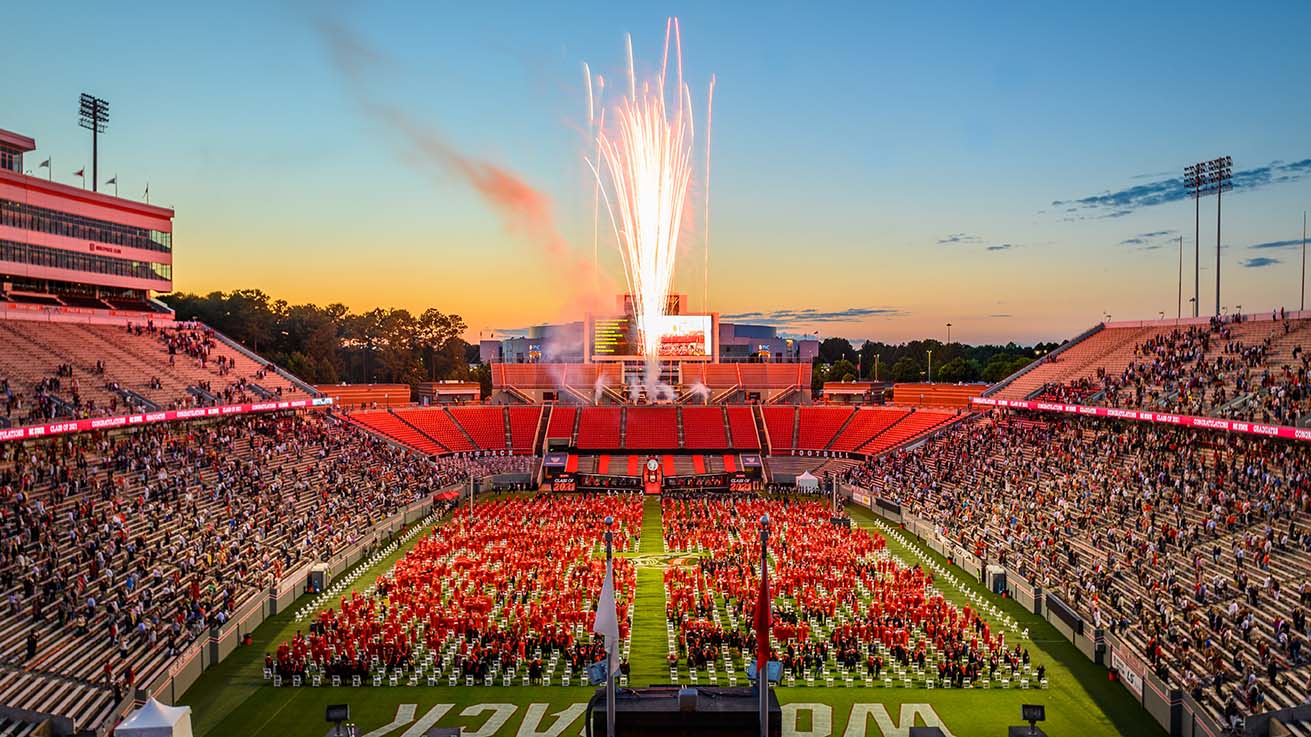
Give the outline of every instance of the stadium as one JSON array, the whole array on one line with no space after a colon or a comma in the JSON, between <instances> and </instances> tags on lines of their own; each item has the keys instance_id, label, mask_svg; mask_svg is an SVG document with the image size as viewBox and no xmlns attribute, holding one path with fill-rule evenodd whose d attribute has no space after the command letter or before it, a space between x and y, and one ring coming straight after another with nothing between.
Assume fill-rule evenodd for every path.
<instances>
[{"instance_id":1,"label":"stadium","mask_svg":"<svg viewBox=\"0 0 1311 737\"><path fill-rule=\"evenodd\" d=\"M526 329L474 331L456 314L289 304L237 283L204 295L187 292L173 256L189 248L169 207L101 191L107 177L55 183L50 155L0 117L0 614L0 737L568 735L1162 735L1200 737L1311 735L1311 389L1311 310L1221 305L1219 232L1214 273L1207 274L1206 233L1179 237L1177 314L1081 321L1059 340L970 345L953 334L897 344L792 331L771 313L710 310L710 245L678 244L703 192L709 229L709 121L690 123L694 90L684 82L680 20L668 19L659 71L640 89L629 41L631 92L602 106L600 77L586 73L590 216L618 251L599 299L529 316ZM1198 213L1251 182L1224 156L1169 175ZM80 119L94 135L107 135L108 103L83 94ZM704 296L679 291L675 266L703 275ZM608 268L581 246L576 277ZM329 28L327 45L360 46Z\"/></svg>"}]
</instances>

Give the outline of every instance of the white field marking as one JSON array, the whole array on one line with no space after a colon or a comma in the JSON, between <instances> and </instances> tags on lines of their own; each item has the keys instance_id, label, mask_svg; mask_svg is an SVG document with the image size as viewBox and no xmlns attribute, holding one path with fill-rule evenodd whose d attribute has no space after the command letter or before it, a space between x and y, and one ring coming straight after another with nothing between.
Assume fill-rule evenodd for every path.
<instances>
[{"instance_id":1,"label":"white field marking","mask_svg":"<svg viewBox=\"0 0 1311 737\"><path fill-rule=\"evenodd\" d=\"M517 705L506 703L474 704L461 711L461 716L470 717L477 716L488 711L493 711L492 715L477 731L461 731L462 737L495 737L518 709Z\"/></svg>"},{"instance_id":2,"label":"white field marking","mask_svg":"<svg viewBox=\"0 0 1311 737\"><path fill-rule=\"evenodd\" d=\"M894 722L885 705L877 703L859 703L852 706L843 737L862 737L867 734L876 734L885 737L908 737L910 727L915 725L917 718L927 726L938 726L947 737L955 737L929 703L906 703L900 705L898 722ZM830 737L833 733L833 711L830 705L821 703L797 702L782 705L782 733L784 737ZM540 728L550 706L543 702L528 705L516 737L559 737L586 712L586 703L574 703L551 715L554 720L550 727ZM506 703L486 703L467 706L459 713L464 717L475 717L488 712L493 713L477 730L465 732L466 737L497 737L506 727L518 709L518 705ZM419 721L414 723L401 737L420 737L446 715L454 704L435 704ZM383 737L412 722L417 711L416 704L399 704L393 722L367 733L363 737ZM797 729L798 713L807 710L811 715L811 728L803 732ZM584 724L578 735L586 734Z\"/></svg>"},{"instance_id":3,"label":"white field marking","mask_svg":"<svg viewBox=\"0 0 1311 737\"><path fill-rule=\"evenodd\" d=\"M832 732L832 709L830 705L821 703L790 703L782 705L782 737L829 737ZM811 728L805 732L797 729L799 711L808 711L811 715Z\"/></svg>"},{"instance_id":4,"label":"white field marking","mask_svg":"<svg viewBox=\"0 0 1311 737\"><path fill-rule=\"evenodd\" d=\"M908 737L910 727L915 725L916 716L922 718L926 726L935 726L940 728L947 737L955 737L942 721L930 704L922 703L903 703L900 708L900 725L894 724L885 706L877 703L871 704L853 704L844 737L862 737L867 734L868 719L872 716L882 737Z\"/></svg>"},{"instance_id":5,"label":"white field marking","mask_svg":"<svg viewBox=\"0 0 1311 737\"><path fill-rule=\"evenodd\" d=\"M543 731L538 729L542 719L548 708L549 704L539 703L534 703L529 705L516 737L559 737L567 727L584 714L586 707L586 703L575 703L552 715L556 718L552 726Z\"/></svg>"},{"instance_id":6,"label":"white field marking","mask_svg":"<svg viewBox=\"0 0 1311 737\"><path fill-rule=\"evenodd\" d=\"M369 732L364 735L364 737L383 737L389 733L413 721L417 711L417 704L398 704L396 715L391 723Z\"/></svg>"},{"instance_id":7,"label":"white field marking","mask_svg":"<svg viewBox=\"0 0 1311 737\"><path fill-rule=\"evenodd\" d=\"M422 737L439 720L453 707L453 704L436 704L421 718L402 735L402 737Z\"/></svg>"}]
</instances>

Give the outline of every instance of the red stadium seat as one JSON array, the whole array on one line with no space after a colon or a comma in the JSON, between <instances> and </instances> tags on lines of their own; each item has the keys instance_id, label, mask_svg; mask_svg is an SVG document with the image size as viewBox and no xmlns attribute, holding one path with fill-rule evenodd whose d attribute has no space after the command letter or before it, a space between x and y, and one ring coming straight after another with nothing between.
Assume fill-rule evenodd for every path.
<instances>
[{"instance_id":1,"label":"red stadium seat","mask_svg":"<svg viewBox=\"0 0 1311 737\"><path fill-rule=\"evenodd\" d=\"M625 447L632 449L670 450L678 448L677 407L626 407ZM585 416L589 412L596 408L588 408L583 411Z\"/></svg>"},{"instance_id":2,"label":"red stadium seat","mask_svg":"<svg viewBox=\"0 0 1311 737\"><path fill-rule=\"evenodd\" d=\"M503 450L507 449L506 438L506 421L505 408L497 406L480 406L478 407L454 407L449 410L458 423L473 440L479 450Z\"/></svg>"},{"instance_id":3,"label":"red stadium seat","mask_svg":"<svg viewBox=\"0 0 1311 737\"><path fill-rule=\"evenodd\" d=\"M725 426L724 408L717 406L704 407L689 406L681 408L683 424L684 446L689 449L725 449L730 447Z\"/></svg>"}]
</instances>

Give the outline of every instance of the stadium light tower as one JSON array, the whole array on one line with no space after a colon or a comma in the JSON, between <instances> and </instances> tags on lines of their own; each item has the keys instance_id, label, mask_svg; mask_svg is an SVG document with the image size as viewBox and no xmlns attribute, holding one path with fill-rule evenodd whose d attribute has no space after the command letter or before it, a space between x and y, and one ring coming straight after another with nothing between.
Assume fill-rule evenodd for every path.
<instances>
[{"instance_id":1,"label":"stadium light tower","mask_svg":"<svg viewBox=\"0 0 1311 737\"><path fill-rule=\"evenodd\" d=\"M1217 195L1216 297L1216 316L1220 316L1221 308L1220 300L1221 202L1223 192L1232 190L1232 158L1227 155L1207 161L1201 162L1185 167L1184 183L1195 203L1195 227L1196 231L1195 254L1195 290L1194 317L1198 316L1200 301L1200 198L1213 194Z\"/></svg>"},{"instance_id":2,"label":"stadium light tower","mask_svg":"<svg viewBox=\"0 0 1311 737\"><path fill-rule=\"evenodd\" d=\"M1199 317L1198 312L1200 299L1200 204L1201 190L1205 181L1204 174L1199 163L1185 167L1184 183L1195 203L1195 287L1193 299L1193 317Z\"/></svg>"},{"instance_id":3,"label":"stadium light tower","mask_svg":"<svg viewBox=\"0 0 1311 737\"><path fill-rule=\"evenodd\" d=\"M92 135L93 162L92 185L93 191L98 191L98 135L104 132L109 119L109 105L107 101L83 92L80 97L79 120L79 126L91 131Z\"/></svg>"}]
</instances>

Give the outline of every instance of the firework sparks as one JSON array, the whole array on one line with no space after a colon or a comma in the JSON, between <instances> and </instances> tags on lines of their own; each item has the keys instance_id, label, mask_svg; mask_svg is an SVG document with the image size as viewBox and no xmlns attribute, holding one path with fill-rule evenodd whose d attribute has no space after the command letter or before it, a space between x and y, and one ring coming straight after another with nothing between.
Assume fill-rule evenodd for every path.
<instances>
[{"instance_id":1,"label":"firework sparks","mask_svg":"<svg viewBox=\"0 0 1311 737\"><path fill-rule=\"evenodd\" d=\"M624 268L650 385L657 371L662 331L657 327L666 313L683 223L684 207L694 172L693 148L695 135L690 89L683 81L681 37L677 18L671 18L667 24L661 70L654 86L644 81L639 95L630 37L626 37L630 95L603 109L596 130L597 158L589 162L613 229ZM671 30L674 47L675 78L672 91L676 103L670 108L665 100ZM610 125L605 124L607 109L611 110Z\"/></svg>"}]
</instances>

